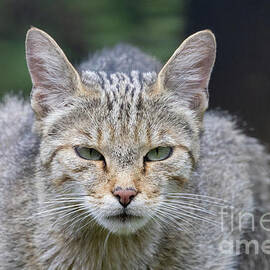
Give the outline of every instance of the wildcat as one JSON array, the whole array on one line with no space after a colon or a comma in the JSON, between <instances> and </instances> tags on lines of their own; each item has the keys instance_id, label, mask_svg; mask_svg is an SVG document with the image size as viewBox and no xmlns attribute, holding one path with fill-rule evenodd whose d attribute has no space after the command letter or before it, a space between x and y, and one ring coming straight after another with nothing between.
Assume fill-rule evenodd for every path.
<instances>
[{"instance_id":1,"label":"wildcat","mask_svg":"<svg viewBox=\"0 0 270 270\"><path fill-rule=\"evenodd\" d=\"M225 245L251 240L262 241L269 239L269 232L257 223L269 209L269 155L258 141L243 134L232 117L220 112L205 112L208 106L208 84L215 59L216 45L214 34L206 29L187 38L162 68L160 63L136 48L126 45L119 45L110 50L104 50L83 63L76 71L54 40L46 33L36 28L30 28L26 38L26 58L33 85L30 104L16 97L6 97L0 108L0 179L1 183L0 210L0 269L50 270L131 269L175 269L196 270L269 269L269 255L261 250L257 253L253 244L242 242L249 252L242 248L229 252ZM238 219L240 213L247 213L253 216L257 227L253 228L253 219Z\"/></svg>"}]
</instances>

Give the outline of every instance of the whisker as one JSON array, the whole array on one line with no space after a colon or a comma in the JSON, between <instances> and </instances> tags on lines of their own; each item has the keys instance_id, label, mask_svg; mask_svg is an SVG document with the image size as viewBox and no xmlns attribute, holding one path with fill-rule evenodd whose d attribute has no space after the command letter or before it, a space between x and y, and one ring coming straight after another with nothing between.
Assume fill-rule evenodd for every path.
<instances>
[{"instance_id":1,"label":"whisker","mask_svg":"<svg viewBox=\"0 0 270 270\"><path fill-rule=\"evenodd\" d=\"M176 215L168 211L166 212L161 211L164 215L166 218L168 214L169 215L172 217L172 218L181 220L182 221L186 223L190 226L193 226L191 222L188 221L184 218Z\"/></svg>"},{"instance_id":2,"label":"whisker","mask_svg":"<svg viewBox=\"0 0 270 270\"><path fill-rule=\"evenodd\" d=\"M168 200L169 198L170 197L174 197L180 199L178 200L182 199L186 199L190 201L199 201L203 203L207 203L213 205L223 207L231 207L231 205L229 204L223 204L219 202L208 200L207 200L200 198L196 198L184 196L171 196L172 195L168 196Z\"/></svg>"},{"instance_id":3,"label":"whisker","mask_svg":"<svg viewBox=\"0 0 270 270\"><path fill-rule=\"evenodd\" d=\"M211 220L210 220L204 217L197 215L194 214L186 211L185 210L183 214L183 211L181 211L180 216L183 216L190 217L190 218L199 220L204 221L208 223L219 227L220 225L221 224L215 221ZM175 213L177 213L176 211Z\"/></svg>"},{"instance_id":4,"label":"whisker","mask_svg":"<svg viewBox=\"0 0 270 270\"><path fill-rule=\"evenodd\" d=\"M66 198L75 198L86 197L90 197L89 195L85 194L76 193L72 193L68 194L69 193L65 193L61 194L58 194L52 197L53 198L48 198L51 199Z\"/></svg>"},{"instance_id":5,"label":"whisker","mask_svg":"<svg viewBox=\"0 0 270 270\"><path fill-rule=\"evenodd\" d=\"M71 208L77 207L79 206L83 206L83 204L74 204L72 205L65 206L59 207L57 207L43 211L38 213L38 215L41 214L45 213L56 212Z\"/></svg>"},{"instance_id":6,"label":"whisker","mask_svg":"<svg viewBox=\"0 0 270 270\"><path fill-rule=\"evenodd\" d=\"M182 208L180 212L178 207L171 206L166 208L167 211L171 211L170 212L180 216L180 215L203 221L205 221L214 225L219 225L220 227L220 223L219 223L215 221L202 216L188 211L183 209ZM179 211L176 211L177 210Z\"/></svg>"},{"instance_id":7,"label":"whisker","mask_svg":"<svg viewBox=\"0 0 270 270\"><path fill-rule=\"evenodd\" d=\"M158 222L156 223L161 227L163 227L159 220L157 220L155 216L149 213L147 213L147 215L150 219L156 221L154 222Z\"/></svg>"},{"instance_id":8,"label":"whisker","mask_svg":"<svg viewBox=\"0 0 270 270\"><path fill-rule=\"evenodd\" d=\"M43 206L41 204L41 207L47 208L52 207L66 206L75 205L82 204L86 202L83 200L80 201L76 200L71 200L69 201L57 201L45 202L44 201Z\"/></svg>"},{"instance_id":9,"label":"whisker","mask_svg":"<svg viewBox=\"0 0 270 270\"><path fill-rule=\"evenodd\" d=\"M68 211L68 213L67 213L62 216L58 216L57 219L53 225L54 226L55 226L59 219L63 219L67 217L75 214L79 212L81 212L86 209L83 207L81 207L77 209L73 209L72 211ZM63 226L69 223L73 220L79 217L80 215L73 218L74 219L69 220L64 223L61 223L62 227Z\"/></svg>"},{"instance_id":10,"label":"whisker","mask_svg":"<svg viewBox=\"0 0 270 270\"><path fill-rule=\"evenodd\" d=\"M85 198L71 197L63 197L59 198L56 198L45 201L44 202L44 203L51 202L66 201L85 201Z\"/></svg>"},{"instance_id":11,"label":"whisker","mask_svg":"<svg viewBox=\"0 0 270 270\"><path fill-rule=\"evenodd\" d=\"M92 222L97 221L98 217L102 216L102 214L100 213L94 216L92 213L90 213L84 218L87 218L91 216L93 217L87 222L87 223L80 227L79 228L76 232L77 233L79 231L83 231L81 230L87 226L89 226Z\"/></svg>"},{"instance_id":12,"label":"whisker","mask_svg":"<svg viewBox=\"0 0 270 270\"><path fill-rule=\"evenodd\" d=\"M86 226L90 225L93 221L97 219L97 218L100 214L101 213L97 213L97 216L94 216L94 213L89 212L87 213L89 214L85 213L86 214L82 219L78 218L77 218L72 222L67 229L70 229L73 225L73 227L77 226L78 222L79 224L81 223L90 217L91 217L90 221L85 224L77 229L75 233L76 233L81 230ZM98 209L97 207L93 207L94 209Z\"/></svg>"},{"instance_id":13,"label":"whisker","mask_svg":"<svg viewBox=\"0 0 270 270\"><path fill-rule=\"evenodd\" d=\"M181 231L185 230L186 232L191 233L191 232L185 225L181 224L181 227L183 227L183 229L179 228L179 222L178 224L175 216L176 215L171 215L171 214L166 212L166 213L163 212L159 210L157 210L157 213L163 217L163 222L168 223L167 221L168 217L169 214L169 217L170 221L174 222L169 224L170 225L174 225L172 226L178 230L182 230ZM186 219L185 221L182 217L178 218L184 222L186 222ZM189 224L187 225L192 225L188 222Z\"/></svg>"},{"instance_id":14,"label":"whisker","mask_svg":"<svg viewBox=\"0 0 270 270\"><path fill-rule=\"evenodd\" d=\"M173 204L171 204L171 201L164 200L165 204L169 206L173 205L175 206L179 206L179 209L181 206L181 208L193 210L202 212L213 216L217 216L217 214L216 213L212 211L201 207L194 204L190 204L179 202L173 202Z\"/></svg>"},{"instance_id":15,"label":"whisker","mask_svg":"<svg viewBox=\"0 0 270 270\"><path fill-rule=\"evenodd\" d=\"M166 193L165 196L172 197L182 198L189 199L205 199L210 202L223 203L228 205L232 205L227 201L216 197L212 197L210 196L197 194L185 193Z\"/></svg>"},{"instance_id":16,"label":"whisker","mask_svg":"<svg viewBox=\"0 0 270 270\"><path fill-rule=\"evenodd\" d=\"M172 221L170 218L168 221L168 219L163 213L157 212L159 215L155 215L154 218L158 219L162 222L158 224L161 224L163 228L165 224L166 229L170 230L170 227L172 227L178 230L182 230L178 227L178 223L177 225L176 221Z\"/></svg>"},{"instance_id":17,"label":"whisker","mask_svg":"<svg viewBox=\"0 0 270 270\"><path fill-rule=\"evenodd\" d=\"M165 193L168 195L178 195L182 196L182 195L186 196L201 197L205 198L212 199L224 202L227 202L224 200L216 197L204 195L199 194L185 193L180 193L172 192L170 193Z\"/></svg>"}]
</instances>

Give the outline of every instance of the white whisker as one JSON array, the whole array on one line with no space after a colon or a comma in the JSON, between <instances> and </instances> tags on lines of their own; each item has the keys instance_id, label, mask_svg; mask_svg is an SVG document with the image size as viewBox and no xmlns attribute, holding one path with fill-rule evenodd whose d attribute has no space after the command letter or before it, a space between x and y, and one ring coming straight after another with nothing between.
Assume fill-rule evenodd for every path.
<instances>
[{"instance_id":1,"label":"white whisker","mask_svg":"<svg viewBox=\"0 0 270 270\"><path fill-rule=\"evenodd\" d=\"M213 216L217 216L217 213L214 212L201 207L194 204L190 204L179 202L181 201L177 202L173 202L171 205L171 201L167 201L165 200L164 199L163 204L167 204L165 205L170 206L172 205L176 207L178 206L179 208L180 210L180 208L193 210L205 213Z\"/></svg>"}]
</instances>

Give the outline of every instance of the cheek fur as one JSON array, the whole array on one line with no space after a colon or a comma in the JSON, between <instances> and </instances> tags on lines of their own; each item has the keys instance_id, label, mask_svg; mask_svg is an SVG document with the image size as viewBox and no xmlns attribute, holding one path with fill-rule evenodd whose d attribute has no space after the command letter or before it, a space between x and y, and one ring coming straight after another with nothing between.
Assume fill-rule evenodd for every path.
<instances>
[{"instance_id":1,"label":"cheek fur","mask_svg":"<svg viewBox=\"0 0 270 270\"><path fill-rule=\"evenodd\" d=\"M95 184L99 183L99 179L104 179L104 173L103 166L102 162L93 162L84 160L78 157L71 147L66 149L62 149L56 153L56 154L49 165L49 169L50 175L54 176L52 180L57 183L65 182L71 180L83 184L87 187L91 186Z\"/></svg>"},{"instance_id":2,"label":"cheek fur","mask_svg":"<svg viewBox=\"0 0 270 270\"><path fill-rule=\"evenodd\" d=\"M177 181L181 184L187 182L190 177L193 168L193 164L189 154L185 151L178 151L172 155L172 157L166 160L159 162L148 162L146 166L146 174L150 176L149 177L153 179L153 182L157 182L161 184L168 181Z\"/></svg>"}]
</instances>

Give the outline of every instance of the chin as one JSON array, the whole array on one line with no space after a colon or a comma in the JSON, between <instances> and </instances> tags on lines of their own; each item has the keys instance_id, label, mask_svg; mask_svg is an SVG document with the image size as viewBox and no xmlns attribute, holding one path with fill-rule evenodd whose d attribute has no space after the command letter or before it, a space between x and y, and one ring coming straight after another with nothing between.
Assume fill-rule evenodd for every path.
<instances>
[{"instance_id":1,"label":"chin","mask_svg":"<svg viewBox=\"0 0 270 270\"><path fill-rule=\"evenodd\" d=\"M122 214L120 215L116 215L104 217L98 221L102 227L106 228L108 230L113 233L120 235L134 234L137 231L143 227L148 223L149 220L150 219L142 216L138 216Z\"/></svg>"}]
</instances>

